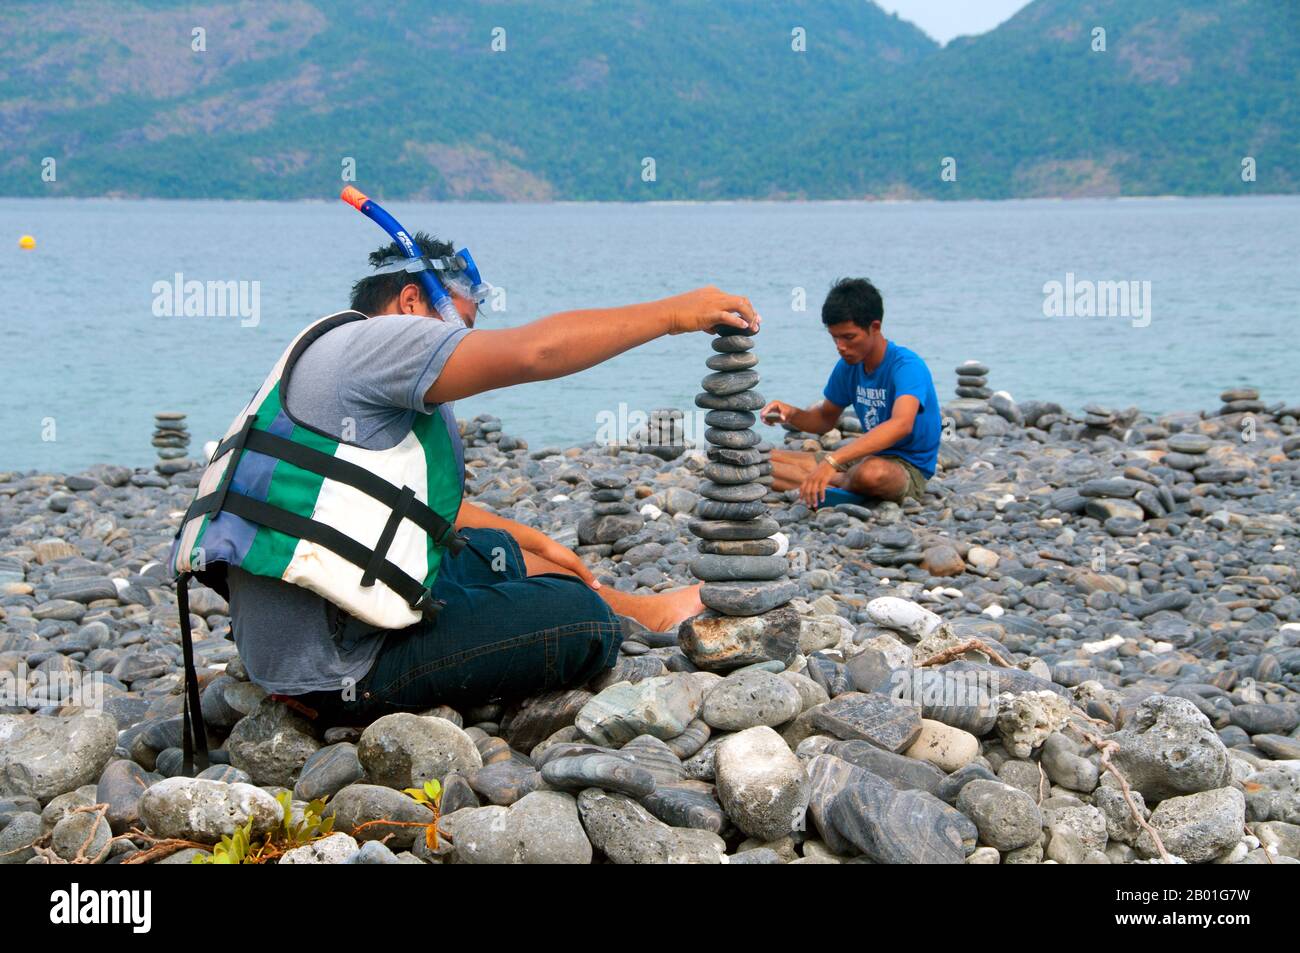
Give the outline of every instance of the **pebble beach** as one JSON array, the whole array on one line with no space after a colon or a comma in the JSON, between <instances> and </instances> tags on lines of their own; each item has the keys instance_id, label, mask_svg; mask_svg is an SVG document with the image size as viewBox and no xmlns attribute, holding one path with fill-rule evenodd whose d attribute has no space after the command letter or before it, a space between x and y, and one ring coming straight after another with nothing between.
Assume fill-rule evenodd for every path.
<instances>
[{"instance_id":1,"label":"pebble beach","mask_svg":"<svg viewBox=\"0 0 1300 953\"><path fill-rule=\"evenodd\" d=\"M766 427L760 443L728 446L717 425L711 441L535 447L488 414L461 422L469 500L575 547L606 586L646 594L716 576L721 606L664 633L631 626L617 665L585 686L467 709L386 715L365 727L319 726L250 682L235 649L224 599L194 585L189 600L213 764L194 779L181 776L181 643L166 552L198 478L183 413L160 410L152 439L161 459L151 470L100 464L81 473L0 472L0 863L192 863L246 823L257 837L278 829L285 791L297 817L320 798L333 832L279 855L278 863L948 863L953 864L1300 863L1300 537L1300 405L1241 386L1205 410L1153 415L1131 406L1020 401L994 389L997 369L974 361L934 374L948 398L938 469L923 499L808 509L793 491L773 492L766 451L836 449L861 431L852 416L824 436ZM709 368L750 375L743 408L700 404L718 425L763 404L747 362L728 358ZM717 516L742 518L765 530L744 547L700 530ZM436 779L442 786L435 837L425 836L431 810L403 791Z\"/></svg>"}]
</instances>

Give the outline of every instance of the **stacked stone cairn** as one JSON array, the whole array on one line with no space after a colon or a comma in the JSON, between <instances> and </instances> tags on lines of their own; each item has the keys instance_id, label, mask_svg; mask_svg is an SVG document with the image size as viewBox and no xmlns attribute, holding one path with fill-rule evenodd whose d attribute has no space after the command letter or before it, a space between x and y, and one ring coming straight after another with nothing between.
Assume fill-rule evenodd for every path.
<instances>
[{"instance_id":1,"label":"stacked stone cairn","mask_svg":"<svg viewBox=\"0 0 1300 953\"><path fill-rule=\"evenodd\" d=\"M613 552L613 543L639 531L644 524L644 518L636 510L633 502L627 498L628 476L615 471L598 471L591 475L592 515L578 522L577 533L578 541L581 545L578 552L606 556Z\"/></svg>"},{"instance_id":2,"label":"stacked stone cairn","mask_svg":"<svg viewBox=\"0 0 1300 953\"><path fill-rule=\"evenodd\" d=\"M635 429L630 435L625 449L650 454L664 460L675 460L686 451L685 416L680 408L667 407L653 409L646 424Z\"/></svg>"},{"instance_id":3,"label":"stacked stone cairn","mask_svg":"<svg viewBox=\"0 0 1300 953\"><path fill-rule=\"evenodd\" d=\"M1240 387L1223 391L1220 396L1222 404L1217 413L1218 417L1245 413L1256 414L1268 412L1270 408L1260 398L1260 391L1253 387Z\"/></svg>"},{"instance_id":4,"label":"stacked stone cairn","mask_svg":"<svg viewBox=\"0 0 1300 953\"><path fill-rule=\"evenodd\" d=\"M958 377L956 391L957 397L971 399L988 400L993 393L987 385L988 366L973 360L965 362L956 369Z\"/></svg>"},{"instance_id":5,"label":"stacked stone cairn","mask_svg":"<svg viewBox=\"0 0 1300 953\"><path fill-rule=\"evenodd\" d=\"M711 346L716 353L706 363L712 372L701 381L704 391L696 396L696 404L707 411L705 482L689 529L699 540L700 555L690 561L691 572L702 582L701 601L717 614L733 617L757 616L787 604L796 593L796 585L787 578L788 560L779 552L780 542L771 538L779 529L763 500L771 483L769 449L752 428L756 420L755 413L766 401L754 388L759 380L752 336L721 327Z\"/></svg>"},{"instance_id":6,"label":"stacked stone cairn","mask_svg":"<svg viewBox=\"0 0 1300 953\"><path fill-rule=\"evenodd\" d=\"M1120 437L1138 416L1138 410L1135 406L1124 410L1118 410L1094 403L1090 403L1083 406L1083 420L1085 428L1081 435L1082 440L1102 436Z\"/></svg>"},{"instance_id":7,"label":"stacked stone cairn","mask_svg":"<svg viewBox=\"0 0 1300 953\"><path fill-rule=\"evenodd\" d=\"M195 463L188 458L187 449L191 439L184 413L167 411L155 413L155 429L151 440L159 459L154 468L161 474L167 476L189 470Z\"/></svg>"}]
</instances>

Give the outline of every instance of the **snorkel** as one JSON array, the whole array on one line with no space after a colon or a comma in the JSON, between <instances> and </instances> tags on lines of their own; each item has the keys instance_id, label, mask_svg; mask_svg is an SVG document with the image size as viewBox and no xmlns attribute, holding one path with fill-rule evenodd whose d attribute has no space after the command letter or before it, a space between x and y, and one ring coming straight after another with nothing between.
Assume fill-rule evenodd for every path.
<instances>
[{"instance_id":1,"label":"snorkel","mask_svg":"<svg viewBox=\"0 0 1300 953\"><path fill-rule=\"evenodd\" d=\"M444 321L453 326L463 327L464 323L439 273L446 275L448 280L464 296L481 303L487 296L490 289L481 279L477 266L467 249L458 249L454 256L436 261L427 258L408 233L388 212L353 186L346 186L339 197L376 223L394 240L405 255L406 261L378 270L374 274L393 273L404 270L419 280L435 310Z\"/></svg>"}]
</instances>

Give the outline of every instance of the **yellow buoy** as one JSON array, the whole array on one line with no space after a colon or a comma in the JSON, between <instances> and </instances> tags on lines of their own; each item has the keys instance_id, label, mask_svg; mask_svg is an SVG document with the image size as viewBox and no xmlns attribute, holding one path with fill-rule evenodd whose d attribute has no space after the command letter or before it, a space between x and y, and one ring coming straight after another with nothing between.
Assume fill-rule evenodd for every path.
<instances>
[{"instance_id":1,"label":"yellow buoy","mask_svg":"<svg viewBox=\"0 0 1300 953\"><path fill-rule=\"evenodd\" d=\"M36 241L34 237L30 235L24 235L20 237L18 244L23 249L29 250L34 249L36 245Z\"/></svg>"}]
</instances>

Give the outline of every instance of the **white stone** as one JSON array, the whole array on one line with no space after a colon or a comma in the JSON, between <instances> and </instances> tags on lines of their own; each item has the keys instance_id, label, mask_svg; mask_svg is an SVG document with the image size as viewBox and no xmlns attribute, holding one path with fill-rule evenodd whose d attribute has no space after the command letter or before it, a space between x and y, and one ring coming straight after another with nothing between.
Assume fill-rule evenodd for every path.
<instances>
[{"instance_id":1,"label":"white stone","mask_svg":"<svg viewBox=\"0 0 1300 953\"><path fill-rule=\"evenodd\" d=\"M866 611L876 624L910 636L915 640L919 640L930 634L942 624L942 618L935 613L908 600L890 596L875 598L867 604Z\"/></svg>"},{"instance_id":2,"label":"white stone","mask_svg":"<svg viewBox=\"0 0 1300 953\"><path fill-rule=\"evenodd\" d=\"M1106 651L1111 648L1115 648L1124 644L1126 640L1123 636L1117 634L1112 637L1094 642L1085 643L1081 646L1082 650L1091 655L1100 653Z\"/></svg>"},{"instance_id":3,"label":"white stone","mask_svg":"<svg viewBox=\"0 0 1300 953\"><path fill-rule=\"evenodd\" d=\"M321 839L300 847L287 851L279 860L278 864L343 864L360 849L357 843L348 833L336 832Z\"/></svg>"},{"instance_id":4,"label":"white stone","mask_svg":"<svg viewBox=\"0 0 1300 953\"><path fill-rule=\"evenodd\" d=\"M208 843L217 843L223 835L234 835L235 829L252 819L252 835L259 838L277 828L283 821L282 808L274 796L259 787L244 783L227 783L209 779L173 777L152 784L142 795L139 804L140 818L152 832L161 837L176 837Z\"/></svg>"},{"instance_id":5,"label":"white stone","mask_svg":"<svg viewBox=\"0 0 1300 953\"><path fill-rule=\"evenodd\" d=\"M803 764L780 735L770 727L758 726L725 736L717 745L714 764L717 783L717 796L728 816L748 835L767 841L775 840L795 830L802 820L809 802L810 786Z\"/></svg>"}]
</instances>

